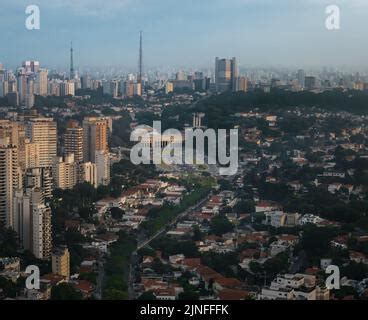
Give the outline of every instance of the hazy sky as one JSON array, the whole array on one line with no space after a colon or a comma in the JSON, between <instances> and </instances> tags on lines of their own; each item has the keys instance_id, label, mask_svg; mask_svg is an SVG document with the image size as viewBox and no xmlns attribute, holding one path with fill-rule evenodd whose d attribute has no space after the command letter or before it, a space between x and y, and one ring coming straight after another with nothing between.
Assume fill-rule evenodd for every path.
<instances>
[{"instance_id":1,"label":"hazy sky","mask_svg":"<svg viewBox=\"0 0 368 320\"><path fill-rule=\"evenodd\" d=\"M144 31L144 50L145 68L152 68L164 65L177 66L212 67L215 56L226 57L237 56L241 66L310 66L331 65L368 66L368 60L368 0L154 0L0 0L0 24L1 30L0 61L9 67L14 67L26 59L39 59L44 66L68 67L70 41L73 41L75 49L75 65L80 66L100 66L115 65L136 67L138 59L138 39L139 29ZM325 9L328 4L340 5L341 12L341 31L328 31L325 27ZM30 31L25 28L25 8L31 4L39 5L41 12L41 30Z\"/></svg>"}]
</instances>

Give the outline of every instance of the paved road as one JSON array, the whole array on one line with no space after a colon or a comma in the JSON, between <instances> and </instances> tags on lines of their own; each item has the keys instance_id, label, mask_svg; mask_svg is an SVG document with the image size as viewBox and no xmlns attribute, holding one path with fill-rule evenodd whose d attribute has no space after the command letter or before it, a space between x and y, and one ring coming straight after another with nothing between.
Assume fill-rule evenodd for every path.
<instances>
[{"instance_id":1,"label":"paved road","mask_svg":"<svg viewBox=\"0 0 368 320\"><path fill-rule=\"evenodd\" d=\"M105 264L104 258L98 260L98 274L96 286L95 295L96 299L102 299L102 294L104 278L104 262Z\"/></svg>"},{"instance_id":2,"label":"paved road","mask_svg":"<svg viewBox=\"0 0 368 320\"><path fill-rule=\"evenodd\" d=\"M167 229L167 227L171 227L175 225L178 221L184 218L192 212L202 207L206 201L208 201L212 194L212 191L207 197L203 199L198 203L189 208L179 215L173 220L167 224L148 239L145 240L139 243L135 252L133 252L131 256L129 276L128 285L128 294L130 300L136 299L133 286L135 281L135 267L138 262L137 251L143 248L164 233Z\"/></svg>"},{"instance_id":3,"label":"paved road","mask_svg":"<svg viewBox=\"0 0 368 320\"><path fill-rule=\"evenodd\" d=\"M180 219L184 218L190 213L203 206L205 202L209 200L211 194L205 198L195 205L189 208L182 213L178 215L175 219L166 225L149 238L150 239L145 240L139 244L138 243L137 250L140 250L162 234L162 233L166 231L167 227L171 227L177 223Z\"/></svg>"}]
</instances>

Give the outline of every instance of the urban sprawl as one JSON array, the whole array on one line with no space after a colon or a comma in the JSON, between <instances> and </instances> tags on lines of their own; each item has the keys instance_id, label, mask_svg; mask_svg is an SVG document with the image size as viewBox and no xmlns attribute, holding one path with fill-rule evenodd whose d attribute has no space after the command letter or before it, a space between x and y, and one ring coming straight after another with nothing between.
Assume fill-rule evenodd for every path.
<instances>
[{"instance_id":1,"label":"urban sprawl","mask_svg":"<svg viewBox=\"0 0 368 320\"><path fill-rule=\"evenodd\" d=\"M0 299L32 300L101 299L184 300L336 300L367 299L368 293L368 121L364 113L368 105L368 75L326 68L319 71L238 68L237 58L216 60L213 70L159 72L155 70L130 74L117 72L78 72L73 65L73 49L71 49L71 66L68 72L46 70L38 61L25 61L15 72L0 64ZM221 176L215 164L131 164L131 132L140 125L152 126L153 121L161 121L163 129L239 129L239 167L235 175ZM38 288L26 286L27 266L37 266L41 275ZM325 283L329 275L325 269L332 265L339 267L339 288L329 288ZM175 137L162 135L162 147L172 143Z\"/></svg>"}]
</instances>

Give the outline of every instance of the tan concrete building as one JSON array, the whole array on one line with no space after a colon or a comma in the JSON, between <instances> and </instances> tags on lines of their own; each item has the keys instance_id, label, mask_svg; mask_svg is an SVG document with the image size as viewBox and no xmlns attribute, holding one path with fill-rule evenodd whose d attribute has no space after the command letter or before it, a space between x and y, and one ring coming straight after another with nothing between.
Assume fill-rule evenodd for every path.
<instances>
[{"instance_id":1,"label":"tan concrete building","mask_svg":"<svg viewBox=\"0 0 368 320\"><path fill-rule=\"evenodd\" d=\"M66 132L64 136L64 140L65 154L74 154L74 159L76 163L80 163L83 162L83 128L78 125L80 124L76 121L70 121L67 125L67 127Z\"/></svg>"},{"instance_id":2,"label":"tan concrete building","mask_svg":"<svg viewBox=\"0 0 368 320\"><path fill-rule=\"evenodd\" d=\"M57 157L55 163L53 167L53 171L54 184L56 188L64 189L72 189L78 182L78 164L74 160L74 154L71 154L64 157Z\"/></svg>"},{"instance_id":3,"label":"tan concrete building","mask_svg":"<svg viewBox=\"0 0 368 320\"><path fill-rule=\"evenodd\" d=\"M52 272L53 274L57 274L63 276L68 280L70 276L70 255L67 247L56 248L52 253Z\"/></svg>"},{"instance_id":4,"label":"tan concrete building","mask_svg":"<svg viewBox=\"0 0 368 320\"><path fill-rule=\"evenodd\" d=\"M109 120L105 118L88 117L84 119L83 124L83 144L84 158L84 162L95 162L96 152L99 151L108 151L108 140L109 124Z\"/></svg>"},{"instance_id":5,"label":"tan concrete building","mask_svg":"<svg viewBox=\"0 0 368 320\"><path fill-rule=\"evenodd\" d=\"M26 132L27 137L30 139L32 143L37 143L39 148L39 167L51 167L55 158L57 154L57 125L52 118L31 118L29 122L27 123Z\"/></svg>"}]
</instances>

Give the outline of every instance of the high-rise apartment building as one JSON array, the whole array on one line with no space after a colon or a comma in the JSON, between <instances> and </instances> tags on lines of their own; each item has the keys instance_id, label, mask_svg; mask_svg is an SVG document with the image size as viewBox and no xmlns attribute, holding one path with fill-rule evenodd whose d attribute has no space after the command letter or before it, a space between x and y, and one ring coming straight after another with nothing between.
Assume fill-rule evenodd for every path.
<instances>
[{"instance_id":1,"label":"high-rise apartment building","mask_svg":"<svg viewBox=\"0 0 368 320\"><path fill-rule=\"evenodd\" d=\"M60 83L60 96L74 96L75 94L75 90L76 88L74 80L70 80L68 81L64 81Z\"/></svg>"},{"instance_id":2,"label":"high-rise apartment building","mask_svg":"<svg viewBox=\"0 0 368 320\"><path fill-rule=\"evenodd\" d=\"M95 160L97 171L97 184L100 185L108 185L110 182L110 156L108 152L103 150L99 150L101 151L96 151L95 156Z\"/></svg>"},{"instance_id":3,"label":"high-rise apartment building","mask_svg":"<svg viewBox=\"0 0 368 320\"><path fill-rule=\"evenodd\" d=\"M70 121L67 125L66 132L64 136L64 154L66 155L70 154L74 154L74 161L77 163L82 163L83 161L83 128L78 125L80 124L76 121Z\"/></svg>"},{"instance_id":4,"label":"high-rise apartment building","mask_svg":"<svg viewBox=\"0 0 368 320\"><path fill-rule=\"evenodd\" d=\"M39 148L39 144L37 143L32 143L29 139L25 139L24 150L24 169L32 168L36 168L40 166L40 161L39 157L40 153Z\"/></svg>"},{"instance_id":5,"label":"high-rise apartment building","mask_svg":"<svg viewBox=\"0 0 368 320\"><path fill-rule=\"evenodd\" d=\"M9 138L9 142L11 145L18 146L19 142L19 133L21 125L17 123L18 122L7 120L0 120L0 139L3 138Z\"/></svg>"},{"instance_id":6,"label":"high-rise apartment building","mask_svg":"<svg viewBox=\"0 0 368 320\"><path fill-rule=\"evenodd\" d=\"M243 77L238 77L237 79L236 77L235 88L234 87L233 91L238 92L240 91L245 92L248 90L248 82L247 78Z\"/></svg>"},{"instance_id":7,"label":"high-rise apartment building","mask_svg":"<svg viewBox=\"0 0 368 320\"><path fill-rule=\"evenodd\" d=\"M78 175L78 183L82 183L86 182L89 183L96 188L98 187L97 178L97 171L96 164L91 162L87 162L85 163L81 163L79 164Z\"/></svg>"},{"instance_id":8,"label":"high-rise apartment building","mask_svg":"<svg viewBox=\"0 0 368 320\"><path fill-rule=\"evenodd\" d=\"M47 96L48 92L48 70L46 69L39 69L36 76L36 93L41 96Z\"/></svg>"},{"instance_id":9,"label":"high-rise apartment building","mask_svg":"<svg viewBox=\"0 0 368 320\"><path fill-rule=\"evenodd\" d=\"M22 65L22 66L25 70L26 73L36 73L38 72L40 68L40 64L39 61L24 61Z\"/></svg>"},{"instance_id":10,"label":"high-rise apartment building","mask_svg":"<svg viewBox=\"0 0 368 320\"><path fill-rule=\"evenodd\" d=\"M305 89L308 90L312 90L316 88L317 86L317 81L315 77L311 76L307 76L306 78L305 76Z\"/></svg>"},{"instance_id":11,"label":"high-rise apartment building","mask_svg":"<svg viewBox=\"0 0 368 320\"><path fill-rule=\"evenodd\" d=\"M96 152L99 151L108 151L108 141L109 123L108 119L104 118L89 117L84 119L83 124L83 142L84 162L95 162Z\"/></svg>"},{"instance_id":12,"label":"high-rise apartment building","mask_svg":"<svg viewBox=\"0 0 368 320\"><path fill-rule=\"evenodd\" d=\"M52 167L55 158L57 154L57 127L56 122L54 122L52 118L31 118L28 122L26 128L26 136L30 139L32 143L37 143L39 150L39 167Z\"/></svg>"},{"instance_id":13,"label":"high-rise apartment building","mask_svg":"<svg viewBox=\"0 0 368 320\"><path fill-rule=\"evenodd\" d=\"M18 151L17 147L11 144L9 138L0 138L0 223L8 227L12 227L14 223L13 214L13 198L15 191L20 187L21 181L21 173L18 164Z\"/></svg>"},{"instance_id":14,"label":"high-rise apartment building","mask_svg":"<svg viewBox=\"0 0 368 320\"><path fill-rule=\"evenodd\" d=\"M54 183L55 187L62 189L72 189L78 182L78 164L74 160L74 154L69 154L63 158L61 157L57 157L55 163L53 167L54 172L53 173Z\"/></svg>"},{"instance_id":15,"label":"high-rise apartment building","mask_svg":"<svg viewBox=\"0 0 368 320\"><path fill-rule=\"evenodd\" d=\"M45 203L45 199L51 197L52 187L52 183L50 169L46 168L33 168L27 170L25 178L25 189L19 188L15 191L13 199L13 211L14 223L13 228L18 234L21 247L26 250L30 250L38 259L49 259L51 252L52 235L51 228L51 208Z\"/></svg>"},{"instance_id":16,"label":"high-rise apartment building","mask_svg":"<svg viewBox=\"0 0 368 320\"><path fill-rule=\"evenodd\" d=\"M52 172L50 168L43 168L37 167L39 168L30 168L26 170L24 182L25 188L37 188L42 190L42 194L44 199L53 197L52 196L53 185L53 181Z\"/></svg>"},{"instance_id":17,"label":"high-rise apartment building","mask_svg":"<svg viewBox=\"0 0 368 320\"><path fill-rule=\"evenodd\" d=\"M31 77L27 77L27 79L26 84L27 82L26 90L25 105L27 108L31 108L34 106L35 102L35 86L34 79Z\"/></svg>"},{"instance_id":18,"label":"high-rise apartment building","mask_svg":"<svg viewBox=\"0 0 368 320\"><path fill-rule=\"evenodd\" d=\"M220 59L216 57L215 66L215 80L216 88L217 92L223 92L233 90L235 90L236 83L235 83L238 76L238 68L237 61L235 57L231 59Z\"/></svg>"},{"instance_id":19,"label":"high-rise apartment building","mask_svg":"<svg viewBox=\"0 0 368 320\"><path fill-rule=\"evenodd\" d=\"M0 138L9 138L9 143L14 146L18 147L18 162L21 169L25 169L25 144L26 142L24 125L15 121L5 120L0 120Z\"/></svg>"},{"instance_id":20,"label":"high-rise apartment building","mask_svg":"<svg viewBox=\"0 0 368 320\"><path fill-rule=\"evenodd\" d=\"M92 85L92 81L90 77L87 75L83 75L81 78L81 89L91 89Z\"/></svg>"},{"instance_id":21,"label":"high-rise apartment building","mask_svg":"<svg viewBox=\"0 0 368 320\"><path fill-rule=\"evenodd\" d=\"M305 80L306 74L304 70L303 69L299 69L297 72L297 79L300 86L303 87L305 86Z\"/></svg>"},{"instance_id":22,"label":"high-rise apartment building","mask_svg":"<svg viewBox=\"0 0 368 320\"><path fill-rule=\"evenodd\" d=\"M32 206L32 219L33 223L32 236L33 248L32 252L36 258L44 260L48 260L51 256L52 242L51 219L51 208L43 203L37 204L34 203Z\"/></svg>"},{"instance_id":23,"label":"high-rise apartment building","mask_svg":"<svg viewBox=\"0 0 368 320\"><path fill-rule=\"evenodd\" d=\"M27 81L26 70L23 68L18 68L17 73L17 90L19 98L19 103L21 104L25 104L26 100L27 92Z\"/></svg>"}]
</instances>

